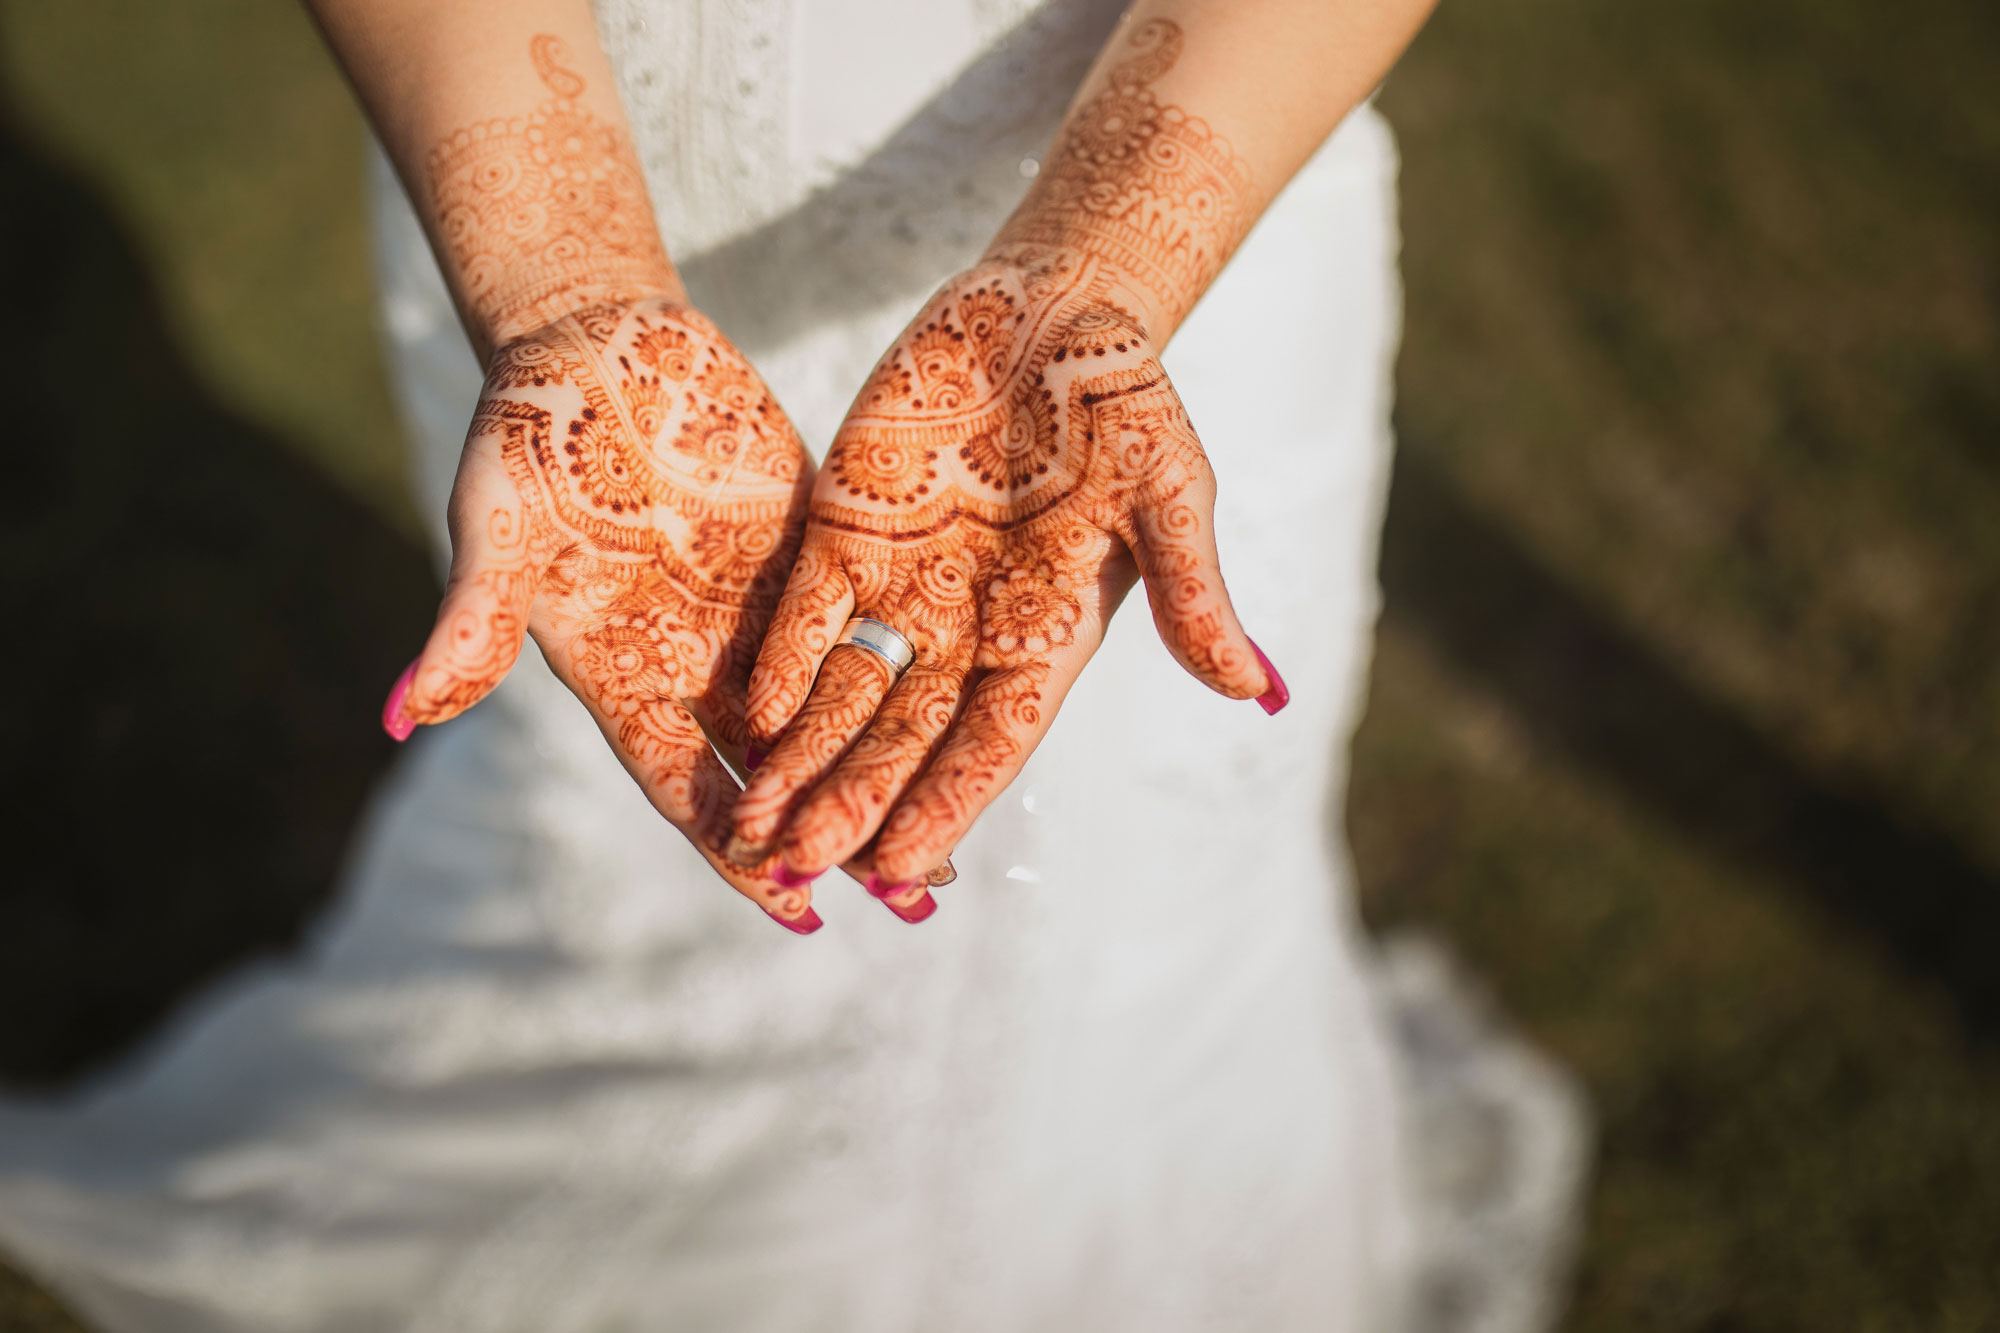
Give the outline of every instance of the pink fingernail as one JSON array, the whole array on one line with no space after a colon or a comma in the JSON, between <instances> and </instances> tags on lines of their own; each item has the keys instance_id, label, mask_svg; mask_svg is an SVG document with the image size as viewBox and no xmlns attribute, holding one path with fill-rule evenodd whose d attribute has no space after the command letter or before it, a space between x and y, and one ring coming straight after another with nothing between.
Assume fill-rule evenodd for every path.
<instances>
[{"instance_id":1,"label":"pink fingernail","mask_svg":"<svg viewBox=\"0 0 2000 1333\"><path fill-rule=\"evenodd\" d=\"M901 906L885 900L884 905L901 920L911 924L919 923L927 919L936 912L938 905L933 895L926 890L922 896L907 906Z\"/></svg>"},{"instance_id":2,"label":"pink fingernail","mask_svg":"<svg viewBox=\"0 0 2000 1333\"><path fill-rule=\"evenodd\" d=\"M796 918L786 918L773 915L772 919L794 933L800 935L810 935L823 927L823 921L816 911L809 907Z\"/></svg>"},{"instance_id":3,"label":"pink fingernail","mask_svg":"<svg viewBox=\"0 0 2000 1333\"><path fill-rule=\"evenodd\" d=\"M884 881L872 871L863 882L863 886L867 892L878 898L885 898L889 895L904 891L913 886L917 881L899 883Z\"/></svg>"},{"instance_id":4,"label":"pink fingernail","mask_svg":"<svg viewBox=\"0 0 2000 1333\"><path fill-rule=\"evenodd\" d=\"M415 729L417 723L403 714L402 707L411 686L418 661L412 661L396 680L386 701L382 713L382 725L389 736L397 742L406 741Z\"/></svg>"},{"instance_id":5,"label":"pink fingernail","mask_svg":"<svg viewBox=\"0 0 2000 1333\"><path fill-rule=\"evenodd\" d=\"M796 888L805 886L817 878L817 874L804 874L794 871L781 861L772 872L772 879L784 888Z\"/></svg>"},{"instance_id":6,"label":"pink fingernail","mask_svg":"<svg viewBox=\"0 0 2000 1333\"><path fill-rule=\"evenodd\" d=\"M1251 641L1253 651L1266 672L1270 685L1266 692L1255 699L1268 715L1274 715L1286 706L1290 699L1289 691L1278 671L1255 642Z\"/></svg>"},{"instance_id":7,"label":"pink fingernail","mask_svg":"<svg viewBox=\"0 0 2000 1333\"><path fill-rule=\"evenodd\" d=\"M766 757L766 751L754 745L746 747L745 764L746 771L754 773Z\"/></svg>"}]
</instances>

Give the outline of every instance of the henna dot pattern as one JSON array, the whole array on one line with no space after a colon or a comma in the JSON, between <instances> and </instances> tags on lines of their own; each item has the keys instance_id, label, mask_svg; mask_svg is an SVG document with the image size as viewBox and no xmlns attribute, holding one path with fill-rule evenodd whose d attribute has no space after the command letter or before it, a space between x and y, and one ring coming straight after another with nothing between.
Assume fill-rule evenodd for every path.
<instances>
[{"instance_id":1,"label":"henna dot pattern","mask_svg":"<svg viewBox=\"0 0 2000 1333\"><path fill-rule=\"evenodd\" d=\"M542 325L577 307L580 291L599 301L616 301L658 291L673 281L636 158L623 131L601 120L580 102L586 82L569 67L572 58L561 39L544 33L531 40L530 53L536 72L554 97L525 116L487 121L462 128L431 149L426 166L435 231L469 306L490 321L501 339Z\"/></svg>"},{"instance_id":2,"label":"henna dot pattern","mask_svg":"<svg viewBox=\"0 0 2000 1333\"><path fill-rule=\"evenodd\" d=\"M1137 312L1186 309L1220 267L1252 214L1246 173L1224 140L1150 90L1182 50L1177 25L1144 24L1102 93L1080 106L1024 205L981 265L944 285L878 363L837 435L815 491L804 546L751 678L749 729L771 752L737 804L735 852L752 859L777 848L793 869L811 873L872 845L877 872L888 882L912 881L941 860L1031 753L1135 573L1143 574L1161 638L1189 670L1221 692L1248 699L1268 682L1229 606L1214 552L1214 474ZM851 652L827 654L831 636L848 613L881 619L903 631L917 650L917 664L894 684Z\"/></svg>"}]
</instances>

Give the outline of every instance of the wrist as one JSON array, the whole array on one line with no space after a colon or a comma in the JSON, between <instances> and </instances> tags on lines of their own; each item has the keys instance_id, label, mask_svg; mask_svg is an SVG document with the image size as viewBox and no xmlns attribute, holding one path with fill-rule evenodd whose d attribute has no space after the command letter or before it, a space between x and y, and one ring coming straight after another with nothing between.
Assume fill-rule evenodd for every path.
<instances>
[{"instance_id":1,"label":"wrist","mask_svg":"<svg viewBox=\"0 0 2000 1333\"><path fill-rule=\"evenodd\" d=\"M1074 107L1023 202L1002 229L988 257L1018 246L1052 247L1086 257L1124 294L1156 343L1164 343L1220 271L1262 208L1248 164L1204 120L1160 99L1155 86L1176 64L1185 43L1178 24L1158 19L1141 26L1104 71L1099 91Z\"/></svg>"},{"instance_id":2,"label":"wrist","mask_svg":"<svg viewBox=\"0 0 2000 1333\"><path fill-rule=\"evenodd\" d=\"M432 146L423 168L434 247L452 286L464 323L480 354L588 306L661 295L681 300L685 295L659 235L640 162L625 131L622 110L607 89L593 95L566 44L546 32L529 42L531 61L550 98L522 114L465 124Z\"/></svg>"},{"instance_id":3,"label":"wrist","mask_svg":"<svg viewBox=\"0 0 2000 1333\"><path fill-rule=\"evenodd\" d=\"M1119 245L1108 244L1102 235L1066 227L1057 222L1023 225L1011 220L982 256L982 264L1002 264L1027 273L1055 269L1069 272L1090 289L1101 304L1113 306L1136 322L1156 347L1164 345L1178 325L1193 297L1182 303L1148 264L1130 262Z\"/></svg>"},{"instance_id":4,"label":"wrist","mask_svg":"<svg viewBox=\"0 0 2000 1333\"><path fill-rule=\"evenodd\" d=\"M580 311L605 305L627 306L645 300L661 300L684 306L687 301L685 290L672 266L646 263L614 262L589 265L574 272L516 271L485 293L468 292L466 322L483 361L492 351Z\"/></svg>"}]
</instances>

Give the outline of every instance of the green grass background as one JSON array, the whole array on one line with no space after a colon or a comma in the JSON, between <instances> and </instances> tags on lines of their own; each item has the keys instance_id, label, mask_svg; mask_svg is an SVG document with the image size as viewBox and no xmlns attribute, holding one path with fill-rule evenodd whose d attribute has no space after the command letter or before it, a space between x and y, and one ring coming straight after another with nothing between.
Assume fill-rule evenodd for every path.
<instances>
[{"instance_id":1,"label":"green grass background","mask_svg":"<svg viewBox=\"0 0 2000 1333\"><path fill-rule=\"evenodd\" d=\"M1972 1330L2000 1328L2000 1034L1985 962L2000 886L2000 79L2000 16L1988 7L1928 0L1888 8L1838 0L1688 0L1675 4L1447 3L1383 95L1403 143L1408 326L1399 386L1401 449L1385 555L1387 606L1347 818L1371 920L1441 933L1487 979L1508 1011L1587 1085L1601 1136L1569 1329L1584 1330ZM371 331L358 117L299 10L270 0L11 0L0 11L0 62L17 131L90 185L141 252L171 337L205 389L406 535L416 532ZM0 1331L78 1327L26 1280L0 1267Z\"/></svg>"}]
</instances>

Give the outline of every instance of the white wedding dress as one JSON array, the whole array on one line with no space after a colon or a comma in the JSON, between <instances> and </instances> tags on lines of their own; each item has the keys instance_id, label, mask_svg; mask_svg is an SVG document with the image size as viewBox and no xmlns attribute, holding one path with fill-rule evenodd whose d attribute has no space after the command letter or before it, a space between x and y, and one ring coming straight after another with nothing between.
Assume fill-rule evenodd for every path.
<instances>
[{"instance_id":1,"label":"white wedding dress","mask_svg":"<svg viewBox=\"0 0 2000 1333\"><path fill-rule=\"evenodd\" d=\"M1398 322L1393 142L1367 107L1350 118L1273 207L1165 355L1219 474L1222 561L1243 620L1290 682L1294 702L1278 716L1212 695L1174 665L1140 606L1119 616L1043 747L956 853L959 877L927 924L906 926L838 874L820 881L821 933L793 938L721 884L645 804L578 705L530 652L491 701L412 743L362 832L339 904L301 955L233 977L176 1020L144 1054L63 1101L0 1105L0 1244L110 1333L711 1330L1144 1331L1538 1327L1580 1158L1572 1100L1543 1065L1469 1018L1422 959L1384 984L1353 916L1340 820L1347 739L1363 695L1388 463L1391 365ZM973 259L1022 190L1117 6L1008 0L600 0L599 15L665 231L695 300L756 363L809 442L822 449L872 362L932 287ZM389 358L413 430L419 498L437 527L479 378L406 203L378 171L380 249ZM1505 1198L1454 1186L1451 1126L1480 1095L1516 1128Z\"/></svg>"}]
</instances>

